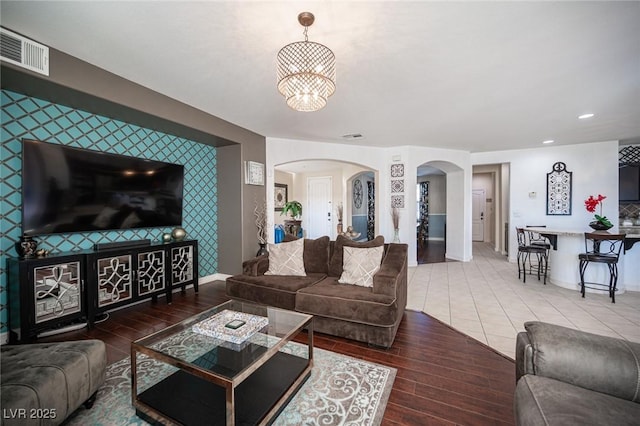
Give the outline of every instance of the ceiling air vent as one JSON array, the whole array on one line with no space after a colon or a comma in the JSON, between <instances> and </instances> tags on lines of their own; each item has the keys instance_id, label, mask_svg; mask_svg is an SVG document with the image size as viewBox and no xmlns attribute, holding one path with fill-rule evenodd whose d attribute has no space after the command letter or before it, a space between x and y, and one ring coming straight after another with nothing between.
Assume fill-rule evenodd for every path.
<instances>
[{"instance_id":1,"label":"ceiling air vent","mask_svg":"<svg viewBox=\"0 0 640 426\"><path fill-rule=\"evenodd\" d=\"M0 59L7 62L38 73L49 76L49 48L10 31L0 27Z\"/></svg>"},{"instance_id":2,"label":"ceiling air vent","mask_svg":"<svg viewBox=\"0 0 640 426\"><path fill-rule=\"evenodd\" d=\"M342 135L343 140L344 139L351 140L362 139L363 137L363 135L359 133L351 133L353 134L348 134Z\"/></svg>"}]
</instances>

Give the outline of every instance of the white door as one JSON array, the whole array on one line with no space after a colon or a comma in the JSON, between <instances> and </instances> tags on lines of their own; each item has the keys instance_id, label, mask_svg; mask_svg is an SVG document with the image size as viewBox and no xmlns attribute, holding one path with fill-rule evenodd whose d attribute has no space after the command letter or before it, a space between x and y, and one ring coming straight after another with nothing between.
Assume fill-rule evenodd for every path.
<instances>
[{"instance_id":1,"label":"white door","mask_svg":"<svg viewBox=\"0 0 640 426\"><path fill-rule=\"evenodd\" d=\"M331 202L332 198L332 177L311 177L307 179L307 195L308 193L307 205L302 207L307 220L301 224L305 231L305 237L312 239L324 236L328 236L332 237L332 206Z\"/></svg>"},{"instance_id":2,"label":"white door","mask_svg":"<svg viewBox=\"0 0 640 426\"><path fill-rule=\"evenodd\" d=\"M484 241L484 224L486 204L485 189L473 189L472 194L472 241Z\"/></svg>"}]
</instances>

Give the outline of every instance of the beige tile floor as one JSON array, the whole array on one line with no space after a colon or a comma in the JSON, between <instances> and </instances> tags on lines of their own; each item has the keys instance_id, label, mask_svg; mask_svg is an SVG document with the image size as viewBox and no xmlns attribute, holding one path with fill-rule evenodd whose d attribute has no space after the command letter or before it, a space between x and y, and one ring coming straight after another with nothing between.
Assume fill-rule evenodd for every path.
<instances>
[{"instance_id":1,"label":"beige tile floor","mask_svg":"<svg viewBox=\"0 0 640 426\"><path fill-rule=\"evenodd\" d=\"M599 334L640 342L640 292L628 292L616 295L616 303L612 304L607 293L587 293L585 299L581 298L579 291L565 289L549 283L545 285L535 277L528 276L526 284L517 278L517 264L508 262L505 256L495 252L488 243L473 243L473 260L469 262L453 262L426 264L409 268L408 309L422 311L514 359L516 333L523 330L524 321L539 320Z\"/></svg>"}]
</instances>

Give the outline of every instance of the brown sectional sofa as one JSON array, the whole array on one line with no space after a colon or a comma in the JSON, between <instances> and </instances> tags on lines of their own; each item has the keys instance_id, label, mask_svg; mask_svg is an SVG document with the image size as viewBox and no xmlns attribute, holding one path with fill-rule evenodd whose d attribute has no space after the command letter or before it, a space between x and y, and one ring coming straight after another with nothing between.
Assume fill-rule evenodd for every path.
<instances>
[{"instance_id":1,"label":"brown sectional sofa","mask_svg":"<svg viewBox=\"0 0 640 426\"><path fill-rule=\"evenodd\" d=\"M232 298L302 312L314 315L314 331L356 340L383 347L391 347L404 313L407 300L407 260L408 246L404 244L385 244L381 236L371 241L359 244L339 235L336 241L330 241L328 236L313 240L304 239L303 257L306 276L289 276L263 275L269 268L269 258L267 254L243 262L243 273L226 279L226 293ZM373 287L365 287L337 282L342 273L343 247L376 247L384 244L384 252L380 269L373 278ZM288 236L285 241L293 239Z\"/></svg>"}]
</instances>

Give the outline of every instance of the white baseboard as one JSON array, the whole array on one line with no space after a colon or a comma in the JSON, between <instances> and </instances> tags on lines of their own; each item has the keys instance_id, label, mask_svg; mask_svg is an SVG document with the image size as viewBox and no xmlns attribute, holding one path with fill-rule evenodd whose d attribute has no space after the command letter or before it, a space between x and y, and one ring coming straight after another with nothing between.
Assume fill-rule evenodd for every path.
<instances>
[{"instance_id":1,"label":"white baseboard","mask_svg":"<svg viewBox=\"0 0 640 426\"><path fill-rule=\"evenodd\" d=\"M0 344L5 345L3 344L7 344L9 340L9 333L8 331L6 332L0 333Z\"/></svg>"},{"instance_id":2,"label":"white baseboard","mask_svg":"<svg viewBox=\"0 0 640 426\"><path fill-rule=\"evenodd\" d=\"M225 281L226 279L227 278L233 276L228 274L214 273L216 274L208 275L210 276L199 277L198 284L201 285L211 281L217 281L215 280Z\"/></svg>"}]
</instances>

